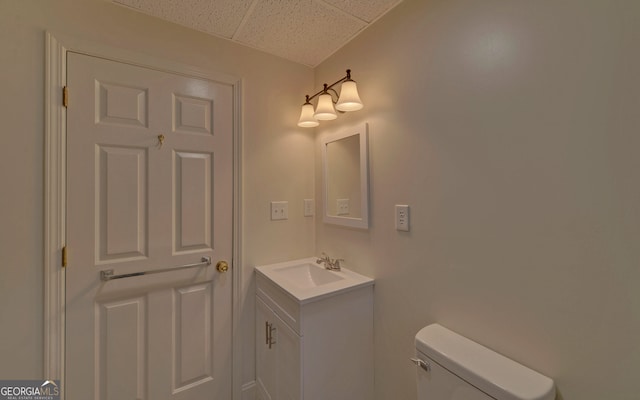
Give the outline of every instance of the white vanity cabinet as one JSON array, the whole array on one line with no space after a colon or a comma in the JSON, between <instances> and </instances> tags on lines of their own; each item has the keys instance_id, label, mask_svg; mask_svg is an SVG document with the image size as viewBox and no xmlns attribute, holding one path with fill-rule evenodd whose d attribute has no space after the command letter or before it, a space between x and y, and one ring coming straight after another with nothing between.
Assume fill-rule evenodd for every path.
<instances>
[{"instance_id":1,"label":"white vanity cabinet","mask_svg":"<svg viewBox=\"0 0 640 400\"><path fill-rule=\"evenodd\" d=\"M373 398L373 280L369 279L352 287L343 287L339 290L310 296L296 296L263 274L258 266L256 276L256 370L257 400L369 400Z\"/></svg>"}]
</instances>

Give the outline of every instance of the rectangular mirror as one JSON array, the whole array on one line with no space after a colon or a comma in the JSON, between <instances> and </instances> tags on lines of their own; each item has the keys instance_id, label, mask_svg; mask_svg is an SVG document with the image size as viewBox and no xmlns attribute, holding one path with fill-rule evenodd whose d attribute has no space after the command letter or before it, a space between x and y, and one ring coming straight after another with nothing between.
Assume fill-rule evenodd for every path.
<instances>
[{"instance_id":1,"label":"rectangular mirror","mask_svg":"<svg viewBox=\"0 0 640 400\"><path fill-rule=\"evenodd\" d=\"M323 192L324 222L351 227L367 229L369 220L368 203L368 144L367 131L368 127L366 123L344 130L337 133L329 135L322 140Z\"/></svg>"}]
</instances>

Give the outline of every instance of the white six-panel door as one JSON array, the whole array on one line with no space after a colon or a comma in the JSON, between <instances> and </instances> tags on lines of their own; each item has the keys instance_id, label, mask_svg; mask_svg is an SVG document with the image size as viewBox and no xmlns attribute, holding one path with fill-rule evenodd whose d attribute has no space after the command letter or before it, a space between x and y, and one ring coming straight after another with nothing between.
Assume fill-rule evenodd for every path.
<instances>
[{"instance_id":1,"label":"white six-panel door","mask_svg":"<svg viewBox=\"0 0 640 400\"><path fill-rule=\"evenodd\" d=\"M69 100L67 127L67 234L68 264L66 273L66 400L99 400L231 399L231 328L232 289L231 274L217 271L216 263L224 259L231 264L232 246L233 161L232 140L233 91L230 85L140 67L69 52L67 61ZM212 258L212 265L107 281L100 280L100 271L112 270L115 275L160 270L199 262L204 255Z\"/></svg>"}]
</instances>

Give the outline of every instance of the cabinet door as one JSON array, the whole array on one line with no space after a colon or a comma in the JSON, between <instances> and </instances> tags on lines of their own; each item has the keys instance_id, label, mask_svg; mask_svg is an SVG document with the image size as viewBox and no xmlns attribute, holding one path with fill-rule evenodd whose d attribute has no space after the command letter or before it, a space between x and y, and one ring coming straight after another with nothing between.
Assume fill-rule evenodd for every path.
<instances>
[{"instance_id":1,"label":"cabinet door","mask_svg":"<svg viewBox=\"0 0 640 400\"><path fill-rule=\"evenodd\" d=\"M256 368L257 396L258 400L303 400L302 391L301 352L302 338L273 312L261 299L256 297Z\"/></svg>"},{"instance_id":2,"label":"cabinet door","mask_svg":"<svg viewBox=\"0 0 640 400\"><path fill-rule=\"evenodd\" d=\"M301 388L302 388L301 354L302 338L291 328L287 325L278 317L274 314L273 321L276 330L272 333L276 343L273 346L276 356L276 377L278 400L303 400Z\"/></svg>"},{"instance_id":3,"label":"cabinet door","mask_svg":"<svg viewBox=\"0 0 640 400\"><path fill-rule=\"evenodd\" d=\"M269 347L269 339L268 326L275 318L275 314L263 301L256 297L256 370L257 400L276 400L276 354L274 346Z\"/></svg>"}]
</instances>

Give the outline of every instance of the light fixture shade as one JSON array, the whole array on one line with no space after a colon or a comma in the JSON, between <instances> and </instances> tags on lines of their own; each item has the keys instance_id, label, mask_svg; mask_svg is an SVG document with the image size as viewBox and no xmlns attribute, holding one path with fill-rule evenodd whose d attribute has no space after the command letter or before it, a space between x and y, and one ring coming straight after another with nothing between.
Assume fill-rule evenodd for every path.
<instances>
[{"instance_id":1,"label":"light fixture shade","mask_svg":"<svg viewBox=\"0 0 640 400\"><path fill-rule=\"evenodd\" d=\"M357 89L356 82L352 80L348 80L342 83L341 88L340 96L336 105L336 109L347 112L348 111L356 111L362 109L363 105L359 97Z\"/></svg>"},{"instance_id":2,"label":"light fixture shade","mask_svg":"<svg viewBox=\"0 0 640 400\"><path fill-rule=\"evenodd\" d=\"M309 103L305 103L302 107L300 118L297 126L304 127L315 127L320 124L314 116L314 112L313 105Z\"/></svg>"},{"instance_id":3,"label":"light fixture shade","mask_svg":"<svg viewBox=\"0 0 640 400\"><path fill-rule=\"evenodd\" d=\"M332 99L330 94L326 93L319 96L318 103L314 116L318 120L333 120L337 118L337 115L334 108Z\"/></svg>"}]
</instances>

